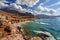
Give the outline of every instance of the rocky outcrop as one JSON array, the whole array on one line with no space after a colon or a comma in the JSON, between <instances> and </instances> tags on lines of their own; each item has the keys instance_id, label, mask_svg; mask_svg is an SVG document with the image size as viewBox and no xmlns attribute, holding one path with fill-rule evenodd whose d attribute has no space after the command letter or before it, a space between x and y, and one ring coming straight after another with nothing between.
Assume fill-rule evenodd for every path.
<instances>
[{"instance_id":1,"label":"rocky outcrop","mask_svg":"<svg viewBox=\"0 0 60 40\"><path fill-rule=\"evenodd\" d=\"M24 38L22 34L17 28L10 25L11 26L7 26L4 28L3 26L3 29L0 29L4 31L0 31L1 32L0 35L0 40L24 40Z\"/></svg>"},{"instance_id":2,"label":"rocky outcrop","mask_svg":"<svg viewBox=\"0 0 60 40\"><path fill-rule=\"evenodd\" d=\"M20 34L13 34L11 35L10 35L1 39L0 40L24 40L22 35Z\"/></svg>"},{"instance_id":3,"label":"rocky outcrop","mask_svg":"<svg viewBox=\"0 0 60 40\"><path fill-rule=\"evenodd\" d=\"M39 37L32 37L31 40L43 40Z\"/></svg>"}]
</instances>

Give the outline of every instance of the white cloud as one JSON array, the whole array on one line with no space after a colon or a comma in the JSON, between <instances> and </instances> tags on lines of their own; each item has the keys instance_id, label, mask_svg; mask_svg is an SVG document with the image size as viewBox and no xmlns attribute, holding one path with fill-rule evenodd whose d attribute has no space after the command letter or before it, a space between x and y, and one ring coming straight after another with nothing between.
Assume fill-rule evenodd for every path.
<instances>
[{"instance_id":1,"label":"white cloud","mask_svg":"<svg viewBox=\"0 0 60 40\"><path fill-rule=\"evenodd\" d=\"M0 2L3 2L8 3L8 1L4 0L0 0Z\"/></svg>"},{"instance_id":2,"label":"white cloud","mask_svg":"<svg viewBox=\"0 0 60 40\"><path fill-rule=\"evenodd\" d=\"M24 8L23 8L19 5L16 4L20 4L20 3L23 4L25 4L32 7L32 6L36 4L39 0L19 0L14 3L9 4L11 5L4 4L8 2L5 0L0 0L0 9L7 7L8 7L9 10L15 10L19 12L29 12L33 14L34 12L32 10L28 9L28 10ZM16 2L17 2L18 3L16 3ZM32 4L31 5L31 3L32 3Z\"/></svg>"},{"instance_id":3,"label":"white cloud","mask_svg":"<svg viewBox=\"0 0 60 40\"><path fill-rule=\"evenodd\" d=\"M25 4L30 7L34 7L32 6L37 4L36 3L40 0L16 0L16 4L20 4L24 5Z\"/></svg>"},{"instance_id":4,"label":"white cloud","mask_svg":"<svg viewBox=\"0 0 60 40\"><path fill-rule=\"evenodd\" d=\"M38 11L33 11L32 14L34 15L41 14L37 12Z\"/></svg>"},{"instance_id":5,"label":"white cloud","mask_svg":"<svg viewBox=\"0 0 60 40\"><path fill-rule=\"evenodd\" d=\"M28 9L28 10L24 8L22 8L20 5L17 5L17 4L20 4L20 2L22 1L22 4L25 4L29 6L32 7L33 5L36 5L34 3L39 2L35 0L32 1L32 0L25 0L24 2L23 0L20 0L17 3L12 3L11 5L5 4L5 2L7 2L6 0L3 1L0 1L0 10L2 8L8 7L9 10L15 10L19 12L23 12L24 14L25 12L29 12L32 13L34 15L40 14L41 12L48 12L48 13L53 13L57 11L53 9L47 8L46 7L42 7L41 5L37 9L36 11L32 11L31 9ZM33 2L33 4L30 3L28 3L30 1L30 2ZM25 2L27 2L25 3ZM34 1L34 2L33 1Z\"/></svg>"},{"instance_id":6,"label":"white cloud","mask_svg":"<svg viewBox=\"0 0 60 40\"><path fill-rule=\"evenodd\" d=\"M9 6L3 2L0 1L0 9L7 7Z\"/></svg>"},{"instance_id":7,"label":"white cloud","mask_svg":"<svg viewBox=\"0 0 60 40\"><path fill-rule=\"evenodd\" d=\"M4 3L8 2L5 0L0 0L0 9L2 9L7 7L9 11L10 10L16 10L16 11L25 13L26 12L31 12L31 11L21 7L22 6L15 4L17 3L12 3L9 5Z\"/></svg>"},{"instance_id":8,"label":"white cloud","mask_svg":"<svg viewBox=\"0 0 60 40\"><path fill-rule=\"evenodd\" d=\"M38 7L38 11L40 11L40 12L44 10L44 7L40 6Z\"/></svg>"},{"instance_id":9,"label":"white cloud","mask_svg":"<svg viewBox=\"0 0 60 40\"><path fill-rule=\"evenodd\" d=\"M20 12L24 9L22 7L14 3L12 4L11 4L9 9L11 10L15 10Z\"/></svg>"},{"instance_id":10,"label":"white cloud","mask_svg":"<svg viewBox=\"0 0 60 40\"><path fill-rule=\"evenodd\" d=\"M7 8L10 10L15 10L19 12L25 13L26 12L32 12L28 10L24 8L23 8L19 5L15 4L17 3L13 3Z\"/></svg>"},{"instance_id":11,"label":"white cloud","mask_svg":"<svg viewBox=\"0 0 60 40\"><path fill-rule=\"evenodd\" d=\"M37 8L38 13L39 12L43 12L54 13L56 12L56 10L44 7L40 6Z\"/></svg>"},{"instance_id":12,"label":"white cloud","mask_svg":"<svg viewBox=\"0 0 60 40\"><path fill-rule=\"evenodd\" d=\"M46 0L46 1L40 4L40 5L44 5L46 3L50 1L51 0Z\"/></svg>"},{"instance_id":13,"label":"white cloud","mask_svg":"<svg viewBox=\"0 0 60 40\"><path fill-rule=\"evenodd\" d=\"M60 2L57 2L49 6L46 7L51 7L56 5L60 5Z\"/></svg>"},{"instance_id":14,"label":"white cloud","mask_svg":"<svg viewBox=\"0 0 60 40\"><path fill-rule=\"evenodd\" d=\"M53 9L50 9L49 13L56 13L57 11Z\"/></svg>"},{"instance_id":15,"label":"white cloud","mask_svg":"<svg viewBox=\"0 0 60 40\"><path fill-rule=\"evenodd\" d=\"M60 11L60 8L57 8L59 9L55 9L58 11Z\"/></svg>"}]
</instances>

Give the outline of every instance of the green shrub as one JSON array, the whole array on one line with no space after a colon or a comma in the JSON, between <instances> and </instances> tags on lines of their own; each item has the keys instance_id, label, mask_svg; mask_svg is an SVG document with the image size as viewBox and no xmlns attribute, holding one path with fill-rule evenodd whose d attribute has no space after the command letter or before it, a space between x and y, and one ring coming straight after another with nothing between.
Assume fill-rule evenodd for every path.
<instances>
[{"instance_id":1,"label":"green shrub","mask_svg":"<svg viewBox=\"0 0 60 40\"><path fill-rule=\"evenodd\" d=\"M2 25L2 24L1 20L0 23L0 29Z\"/></svg>"},{"instance_id":2,"label":"green shrub","mask_svg":"<svg viewBox=\"0 0 60 40\"><path fill-rule=\"evenodd\" d=\"M8 26L7 26L4 28L4 32L5 31L10 33L11 31L10 27Z\"/></svg>"},{"instance_id":3,"label":"green shrub","mask_svg":"<svg viewBox=\"0 0 60 40\"><path fill-rule=\"evenodd\" d=\"M21 31L21 27L18 26L17 28L20 32Z\"/></svg>"},{"instance_id":4,"label":"green shrub","mask_svg":"<svg viewBox=\"0 0 60 40\"><path fill-rule=\"evenodd\" d=\"M8 17L6 16L7 21L8 19Z\"/></svg>"}]
</instances>

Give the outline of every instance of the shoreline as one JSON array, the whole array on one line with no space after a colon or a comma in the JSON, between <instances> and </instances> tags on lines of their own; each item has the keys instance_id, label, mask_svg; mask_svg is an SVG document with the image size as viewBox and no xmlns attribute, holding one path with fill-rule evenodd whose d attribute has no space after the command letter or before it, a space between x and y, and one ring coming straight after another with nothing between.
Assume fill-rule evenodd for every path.
<instances>
[{"instance_id":1,"label":"shoreline","mask_svg":"<svg viewBox=\"0 0 60 40\"><path fill-rule=\"evenodd\" d=\"M15 28L15 26L18 27L16 26L22 27L22 25L28 22L29 22L31 21L27 21L23 22L20 22L12 24Z\"/></svg>"}]
</instances>

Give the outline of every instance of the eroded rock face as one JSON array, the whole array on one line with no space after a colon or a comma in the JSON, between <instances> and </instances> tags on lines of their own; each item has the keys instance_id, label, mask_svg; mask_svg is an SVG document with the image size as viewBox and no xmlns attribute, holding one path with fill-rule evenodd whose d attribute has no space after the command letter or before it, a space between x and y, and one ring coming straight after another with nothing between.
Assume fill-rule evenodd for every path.
<instances>
[{"instance_id":1,"label":"eroded rock face","mask_svg":"<svg viewBox=\"0 0 60 40\"><path fill-rule=\"evenodd\" d=\"M31 40L42 40L42 38L38 37L32 37Z\"/></svg>"},{"instance_id":2,"label":"eroded rock face","mask_svg":"<svg viewBox=\"0 0 60 40\"><path fill-rule=\"evenodd\" d=\"M10 26L8 26L12 29L11 30L10 34L6 34L8 35L1 38L0 39L1 40L24 40L23 36L22 35L18 30L17 28Z\"/></svg>"},{"instance_id":3,"label":"eroded rock face","mask_svg":"<svg viewBox=\"0 0 60 40\"><path fill-rule=\"evenodd\" d=\"M0 40L24 40L22 35L20 34L13 34L11 35L10 35L1 39Z\"/></svg>"}]
</instances>

